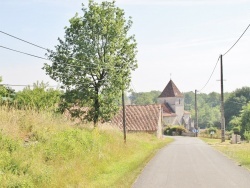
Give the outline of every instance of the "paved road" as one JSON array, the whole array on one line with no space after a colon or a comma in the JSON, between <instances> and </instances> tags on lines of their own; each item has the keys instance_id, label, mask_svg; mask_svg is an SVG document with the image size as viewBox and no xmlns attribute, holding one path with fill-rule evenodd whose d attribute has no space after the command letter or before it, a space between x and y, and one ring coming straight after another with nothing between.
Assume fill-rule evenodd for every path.
<instances>
[{"instance_id":1,"label":"paved road","mask_svg":"<svg viewBox=\"0 0 250 188\"><path fill-rule=\"evenodd\" d=\"M197 138L185 137L174 137L175 141L158 152L156 156L150 161L134 184L132 188L250 188L250 172L239 166L237 164L209 146Z\"/></svg>"}]
</instances>

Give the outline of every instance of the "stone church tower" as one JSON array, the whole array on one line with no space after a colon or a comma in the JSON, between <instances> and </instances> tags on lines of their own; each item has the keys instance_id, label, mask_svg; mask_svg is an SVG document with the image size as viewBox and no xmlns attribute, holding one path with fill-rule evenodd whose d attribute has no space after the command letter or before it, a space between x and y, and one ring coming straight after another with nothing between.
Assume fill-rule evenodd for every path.
<instances>
[{"instance_id":1,"label":"stone church tower","mask_svg":"<svg viewBox=\"0 0 250 188\"><path fill-rule=\"evenodd\" d=\"M184 97L183 95L171 79L167 85L162 92L158 98L158 104L162 104L163 112L163 121L165 125L184 125L187 129L191 129L191 120L190 113L186 111L184 111Z\"/></svg>"}]
</instances>

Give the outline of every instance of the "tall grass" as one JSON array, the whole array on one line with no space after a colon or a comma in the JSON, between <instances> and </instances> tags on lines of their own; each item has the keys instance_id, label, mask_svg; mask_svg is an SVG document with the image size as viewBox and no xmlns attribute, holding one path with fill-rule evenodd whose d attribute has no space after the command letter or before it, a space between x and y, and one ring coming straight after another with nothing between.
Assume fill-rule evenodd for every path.
<instances>
[{"instance_id":1,"label":"tall grass","mask_svg":"<svg viewBox=\"0 0 250 188\"><path fill-rule=\"evenodd\" d=\"M157 149L171 141L169 140L158 140L155 136L147 134L129 134L126 145L123 141L123 136L121 132L113 129L89 129L83 126L74 126L62 116L51 113L30 111L24 111L12 109L0 108L0 187L130 187L143 166L143 165Z\"/></svg>"}]
</instances>

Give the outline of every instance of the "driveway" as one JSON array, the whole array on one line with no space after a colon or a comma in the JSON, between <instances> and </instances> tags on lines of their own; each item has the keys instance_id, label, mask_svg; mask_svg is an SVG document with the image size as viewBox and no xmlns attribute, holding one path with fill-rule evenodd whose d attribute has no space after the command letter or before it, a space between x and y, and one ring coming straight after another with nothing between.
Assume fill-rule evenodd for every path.
<instances>
[{"instance_id":1,"label":"driveway","mask_svg":"<svg viewBox=\"0 0 250 188\"><path fill-rule=\"evenodd\" d=\"M242 167L238 166L237 164L199 139L194 137L173 137L175 141L162 149L155 156L147 165L132 187L135 188L250 188L250 172Z\"/></svg>"}]
</instances>

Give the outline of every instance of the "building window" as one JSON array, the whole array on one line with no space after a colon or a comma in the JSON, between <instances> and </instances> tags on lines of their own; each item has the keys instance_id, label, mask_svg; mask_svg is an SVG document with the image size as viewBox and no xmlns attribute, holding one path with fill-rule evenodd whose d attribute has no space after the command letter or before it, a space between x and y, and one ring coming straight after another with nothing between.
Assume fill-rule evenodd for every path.
<instances>
[{"instance_id":1,"label":"building window","mask_svg":"<svg viewBox=\"0 0 250 188\"><path fill-rule=\"evenodd\" d=\"M179 105L180 103L180 98L179 100Z\"/></svg>"}]
</instances>

